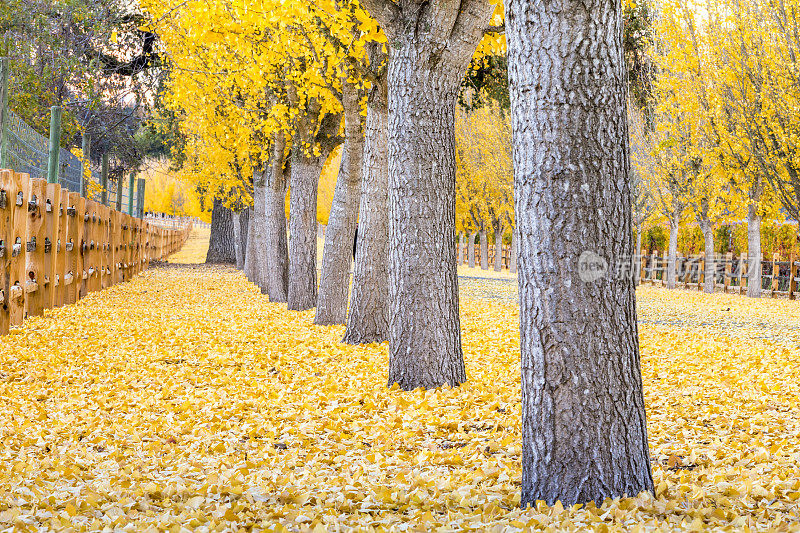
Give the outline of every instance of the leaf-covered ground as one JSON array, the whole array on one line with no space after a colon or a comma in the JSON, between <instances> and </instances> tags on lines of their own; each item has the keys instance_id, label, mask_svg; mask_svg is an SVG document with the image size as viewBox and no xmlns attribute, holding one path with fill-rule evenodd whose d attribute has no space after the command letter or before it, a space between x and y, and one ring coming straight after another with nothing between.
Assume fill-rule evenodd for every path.
<instances>
[{"instance_id":1,"label":"leaf-covered ground","mask_svg":"<svg viewBox=\"0 0 800 533\"><path fill-rule=\"evenodd\" d=\"M233 268L167 265L145 272L133 280L31 321L0 342L0 530L236 531L241 529L306 531L367 530L428 531L549 529L554 530L718 529L800 531L800 361L797 334L800 310L797 303L644 288L639 291L643 368L657 497L645 495L581 507L519 510L520 430L517 311L512 301L477 297L485 280L464 280L463 331L469 383L459 388L407 393L386 389L386 347L340 345L343 328L314 326L311 313L296 314L270 303Z\"/></svg>"}]
</instances>

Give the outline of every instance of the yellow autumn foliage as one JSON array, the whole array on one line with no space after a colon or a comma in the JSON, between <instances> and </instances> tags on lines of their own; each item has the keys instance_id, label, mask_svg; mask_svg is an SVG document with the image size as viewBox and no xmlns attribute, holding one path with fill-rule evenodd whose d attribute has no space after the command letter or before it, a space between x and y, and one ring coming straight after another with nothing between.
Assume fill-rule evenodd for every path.
<instances>
[{"instance_id":1,"label":"yellow autumn foliage","mask_svg":"<svg viewBox=\"0 0 800 533\"><path fill-rule=\"evenodd\" d=\"M641 287L638 293L642 365L656 493L606 501L598 506L518 508L521 453L518 313L514 281L462 279L462 321L468 382L461 387L409 392L386 388L388 355L385 345L348 346L340 343L344 328L314 326L312 312L296 313L271 302L232 267L174 267L149 269L133 280L28 321L0 344L0 529L36 530L215 531L345 531L432 530L517 531L536 529L575 531L690 530L797 531L800 496L800 308L797 303ZM193 235L195 257L185 254L183 262L201 262L204 234Z\"/></svg>"}]
</instances>

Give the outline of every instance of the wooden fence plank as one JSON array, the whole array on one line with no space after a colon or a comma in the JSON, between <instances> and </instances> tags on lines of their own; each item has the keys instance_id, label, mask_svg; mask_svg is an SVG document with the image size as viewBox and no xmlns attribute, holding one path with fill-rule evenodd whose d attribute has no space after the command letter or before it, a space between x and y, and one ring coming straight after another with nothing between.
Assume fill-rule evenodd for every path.
<instances>
[{"instance_id":1,"label":"wooden fence plank","mask_svg":"<svg viewBox=\"0 0 800 533\"><path fill-rule=\"evenodd\" d=\"M12 173L14 196L13 201L15 205L14 210L13 226L12 255L10 270L10 299L9 310L11 326L21 325L24 319L27 295L24 289L27 277L26 272L26 264L27 252L26 248L27 236L27 203L29 198L30 180L28 176L24 174Z\"/></svg>"},{"instance_id":2,"label":"wooden fence plank","mask_svg":"<svg viewBox=\"0 0 800 533\"><path fill-rule=\"evenodd\" d=\"M81 296L81 289L83 285L83 239L85 204L85 199L78 193L69 193L67 212L67 216L69 220L67 237L65 247L65 304L75 304Z\"/></svg>"},{"instance_id":3,"label":"wooden fence plank","mask_svg":"<svg viewBox=\"0 0 800 533\"><path fill-rule=\"evenodd\" d=\"M0 171L0 293L0 335L8 334L11 325L10 306L12 279L11 269L12 263L12 251L14 239L14 217L16 192L14 179L11 171Z\"/></svg>"},{"instance_id":4,"label":"wooden fence plank","mask_svg":"<svg viewBox=\"0 0 800 533\"><path fill-rule=\"evenodd\" d=\"M67 272L66 267L67 253L66 246L68 239L69 225L72 220L68 215L67 211L69 206L69 191L62 188L60 196L60 202L58 206L59 213L58 234L58 239L57 244L58 252L55 269L58 277L58 284L55 289L55 307L60 307L65 304L66 288L66 276Z\"/></svg>"},{"instance_id":5,"label":"wooden fence plank","mask_svg":"<svg viewBox=\"0 0 800 533\"><path fill-rule=\"evenodd\" d=\"M43 300L45 309L57 307L57 294L60 288L60 278L57 267L60 252L58 244L60 240L59 236L60 230L59 224L61 199L61 186L57 183L47 183L46 188L46 194L44 210L46 233L44 244L45 261L44 268L44 287L40 287L44 292Z\"/></svg>"},{"instance_id":6,"label":"wooden fence plank","mask_svg":"<svg viewBox=\"0 0 800 533\"><path fill-rule=\"evenodd\" d=\"M27 238L26 247L27 251L26 264L27 277L25 285L25 291L28 295L26 302L26 316L38 316L42 314L48 303L45 291L45 241L47 233L45 214L45 204L47 181L42 179L32 179L30 183L30 194L27 206L28 215L27 220Z\"/></svg>"}]
</instances>

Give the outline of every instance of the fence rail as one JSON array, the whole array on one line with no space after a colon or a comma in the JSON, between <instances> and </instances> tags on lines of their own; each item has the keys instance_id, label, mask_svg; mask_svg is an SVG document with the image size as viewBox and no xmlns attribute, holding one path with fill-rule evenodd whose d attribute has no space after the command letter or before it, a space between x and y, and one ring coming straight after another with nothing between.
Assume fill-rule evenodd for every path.
<instances>
[{"instance_id":1,"label":"fence rail","mask_svg":"<svg viewBox=\"0 0 800 533\"><path fill-rule=\"evenodd\" d=\"M46 309L74 303L88 294L128 280L149 265L150 261L164 258L181 248L191 229L191 220L176 229L166 229L89 199L56 184L8 170L0 170L0 319L0 335L7 333L10 327L22 324L26 317L41 315Z\"/></svg>"}]
</instances>

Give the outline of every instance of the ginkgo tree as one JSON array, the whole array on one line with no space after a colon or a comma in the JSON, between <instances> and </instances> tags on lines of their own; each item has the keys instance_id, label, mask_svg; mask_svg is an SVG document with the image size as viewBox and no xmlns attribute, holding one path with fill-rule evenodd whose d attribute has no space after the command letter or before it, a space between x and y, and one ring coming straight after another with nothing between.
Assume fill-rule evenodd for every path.
<instances>
[{"instance_id":1,"label":"ginkgo tree","mask_svg":"<svg viewBox=\"0 0 800 533\"><path fill-rule=\"evenodd\" d=\"M503 237L506 229L513 229L513 183L512 150L510 119L507 114L503 114L497 104L493 103L471 111L458 110L456 118L457 193L456 216L459 231L469 233L468 246L474 247L475 229L480 237L481 251L481 269L488 269L488 240L486 234L487 225L493 230L495 247L495 271L501 270Z\"/></svg>"}]
</instances>

